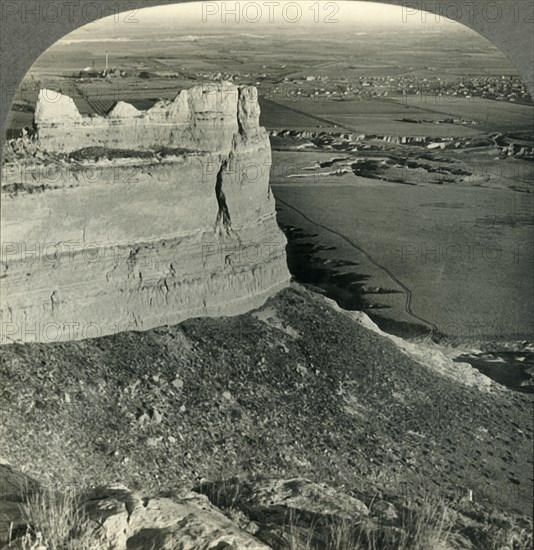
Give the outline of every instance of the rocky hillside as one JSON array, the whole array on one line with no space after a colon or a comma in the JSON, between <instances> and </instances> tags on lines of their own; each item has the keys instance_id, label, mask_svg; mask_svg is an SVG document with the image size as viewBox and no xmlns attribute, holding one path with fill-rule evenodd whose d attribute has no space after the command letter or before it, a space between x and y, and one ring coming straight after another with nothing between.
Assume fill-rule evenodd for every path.
<instances>
[{"instance_id":1,"label":"rocky hillside","mask_svg":"<svg viewBox=\"0 0 534 550\"><path fill-rule=\"evenodd\" d=\"M4 478L14 479L0 506L4 541L12 521L22 527L15 532L22 535L26 521L20 519L21 486L32 487L16 470L34 478L50 490L79 495L74 499L100 527L98 537L118 537L112 548L474 548L513 548L511 536L524 541L531 529L528 518L532 513L532 396L512 392L493 383L481 387L433 368L431 355L415 355L333 308L324 298L296 285L278 293L259 309L231 318L198 318L144 332L129 332L75 342L15 344L2 348L0 379L3 418L0 435L2 458L13 466L2 468ZM435 546L417 546L409 533L422 530L434 533ZM334 546L333 539L342 532L354 543ZM48 504L30 501L30 509L51 509ZM201 543L177 543L193 533ZM293 536L302 537L301 546L290 545Z\"/></svg>"}]
</instances>

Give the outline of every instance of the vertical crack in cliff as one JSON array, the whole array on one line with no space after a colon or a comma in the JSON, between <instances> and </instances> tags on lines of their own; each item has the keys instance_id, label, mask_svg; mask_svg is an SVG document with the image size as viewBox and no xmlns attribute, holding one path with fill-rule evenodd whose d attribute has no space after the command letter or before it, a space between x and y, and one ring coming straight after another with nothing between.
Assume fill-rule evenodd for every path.
<instances>
[{"instance_id":1,"label":"vertical crack in cliff","mask_svg":"<svg viewBox=\"0 0 534 550\"><path fill-rule=\"evenodd\" d=\"M222 226L228 235L231 230L231 219L224 192L222 188L223 184L223 173L227 167L228 163L228 159L225 159L222 163L217 175L216 180L215 192L218 205L218 211L216 221L216 227L220 228Z\"/></svg>"},{"instance_id":2,"label":"vertical crack in cliff","mask_svg":"<svg viewBox=\"0 0 534 550\"><path fill-rule=\"evenodd\" d=\"M52 313L53 313L58 309L59 305L59 300L58 291L54 290L50 296L51 308Z\"/></svg>"},{"instance_id":3,"label":"vertical crack in cliff","mask_svg":"<svg viewBox=\"0 0 534 550\"><path fill-rule=\"evenodd\" d=\"M245 130L242 123L240 115L240 110L242 90L238 88L237 91L237 97L236 114L238 134L239 136L244 137L245 135Z\"/></svg>"},{"instance_id":4,"label":"vertical crack in cliff","mask_svg":"<svg viewBox=\"0 0 534 550\"><path fill-rule=\"evenodd\" d=\"M236 91L235 100L236 98L235 107L235 113L236 119L237 131L234 135L233 140L233 145L235 145L236 137L239 136L243 136L244 130L241 119L240 114L240 106L242 102L242 91L238 86L235 91Z\"/></svg>"}]
</instances>

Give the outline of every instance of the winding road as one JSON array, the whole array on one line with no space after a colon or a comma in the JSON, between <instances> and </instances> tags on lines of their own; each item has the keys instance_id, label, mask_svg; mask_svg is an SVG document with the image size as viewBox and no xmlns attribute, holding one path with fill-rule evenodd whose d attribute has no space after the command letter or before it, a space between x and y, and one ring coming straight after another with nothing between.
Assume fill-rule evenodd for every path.
<instances>
[{"instance_id":1,"label":"winding road","mask_svg":"<svg viewBox=\"0 0 534 550\"><path fill-rule=\"evenodd\" d=\"M414 313L412 306L412 291L387 268L376 261L373 257L357 244L343 234L318 222L314 221L301 211L295 207L278 197L276 197L276 202L280 203L294 211L310 223L328 232L337 236L345 241L353 248L360 252L373 266L382 271L395 283L401 288L405 295L405 303L404 308L407 314L414 319L427 326L430 330L426 338L430 339L438 331L438 327L430 321Z\"/></svg>"}]
</instances>

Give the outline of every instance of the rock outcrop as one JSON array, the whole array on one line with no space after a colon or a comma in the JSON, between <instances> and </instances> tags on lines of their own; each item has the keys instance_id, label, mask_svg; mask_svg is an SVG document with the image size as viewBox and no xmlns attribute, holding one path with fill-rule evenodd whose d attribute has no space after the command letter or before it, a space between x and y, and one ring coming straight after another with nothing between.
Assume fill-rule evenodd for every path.
<instances>
[{"instance_id":1,"label":"rock outcrop","mask_svg":"<svg viewBox=\"0 0 534 550\"><path fill-rule=\"evenodd\" d=\"M135 149L151 150L162 147L183 148L195 151L208 151L228 155L235 145L234 140L243 142L266 144L264 137L267 133L259 128L259 110L256 88L246 86L236 86L230 83L224 82L215 84L203 84L180 92L174 100L160 100L147 111L139 111L131 105L121 101L105 116L81 116L72 98L44 88L39 93L35 110L34 123L38 130L38 141L44 150L65 153L92 146L100 146L116 149Z\"/></svg>"},{"instance_id":2,"label":"rock outcrop","mask_svg":"<svg viewBox=\"0 0 534 550\"><path fill-rule=\"evenodd\" d=\"M205 496L192 492L187 492L170 496L150 498L122 489L99 489L84 497L85 513L89 519L89 528L93 528L93 549L136 550L152 549L209 550L215 549L242 550L270 550L269 547L247 532L241 529L212 504Z\"/></svg>"},{"instance_id":3,"label":"rock outcrop","mask_svg":"<svg viewBox=\"0 0 534 550\"><path fill-rule=\"evenodd\" d=\"M323 548L409 548L443 550L480 550L488 548L489 541L500 550L532 547L531 523L525 518L495 514L490 525L483 507L470 506L465 514L460 503L454 508L442 501L427 496L420 502L404 502L396 497L395 504L364 495L370 503L370 509L360 500L324 484L317 484L303 478L284 479L240 478L225 479L196 490L173 491L153 497L130 491L124 487L99 487L75 494L41 488L31 479L32 488L30 493L22 483L24 475L0 464L0 478L8 478L8 494L0 494L0 511L5 510L0 527L0 543L13 550L51 550L55 548L94 550L272 550ZM18 484L19 492L11 491Z\"/></svg>"},{"instance_id":4,"label":"rock outcrop","mask_svg":"<svg viewBox=\"0 0 534 550\"><path fill-rule=\"evenodd\" d=\"M105 116L81 116L71 98L41 89L35 112L35 134L6 144L2 194L2 342L70 340L177 323L188 317L238 314L262 304L264 300L289 282L285 256L285 238L277 225L274 199L269 188L270 148L267 132L259 126L259 110L255 88L220 83L183 90L173 101L161 101L145 112L121 101Z\"/></svg>"}]
</instances>

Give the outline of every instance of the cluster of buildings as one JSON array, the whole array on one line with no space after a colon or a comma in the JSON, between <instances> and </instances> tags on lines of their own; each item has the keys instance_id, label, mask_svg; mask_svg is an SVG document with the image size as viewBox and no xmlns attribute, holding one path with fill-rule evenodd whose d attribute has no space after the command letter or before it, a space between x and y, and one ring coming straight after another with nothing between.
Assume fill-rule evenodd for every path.
<instances>
[{"instance_id":1,"label":"cluster of buildings","mask_svg":"<svg viewBox=\"0 0 534 550\"><path fill-rule=\"evenodd\" d=\"M119 77L123 77L130 76L130 73L124 70L121 70L117 68L110 68L106 69L96 70L91 67L87 67L77 73L80 79L89 78L105 78L109 76Z\"/></svg>"},{"instance_id":2,"label":"cluster of buildings","mask_svg":"<svg viewBox=\"0 0 534 550\"><path fill-rule=\"evenodd\" d=\"M532 99L525 84L518 76L503 76L465 77L452 81L444 80L438 77L430 79L425 78L419 79L411 77L390 78L389 85L396 88L397 92L405 94L429 94L441 96L463 97L467 99L478 97L494 100L532 104Z\"/></svg>"},{"instance_id":3,"label":"cluster of buildings","mask_svg":"<svg viewBox=\"0 0 534 550\"><path fill-rule=\"evenodd\" d=\"M469 99L479 97L494 100L532 104L532 99L526 86L519 77L512 76L465 77L454 80L445 80L439 77L420 77L412 75L382 76L361 76L350 80L343 77L339 78L317 75L307 75L296 78L285 77L281 82L271 83L263 80L255 83L261 86L263 95L273 95L291 97L320 97L327 98L386 97L390 95L430 95L439 97L445 96ZM257 78L264 78L264 74Z\"/></svg>"}]
</instances>

